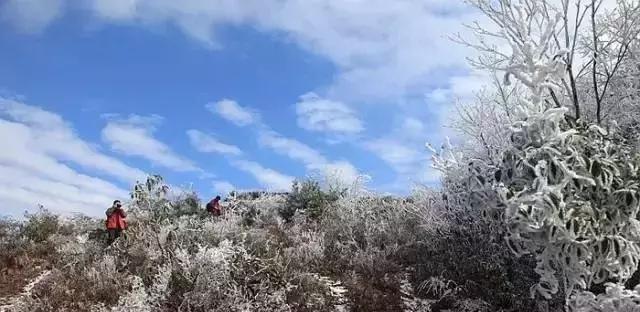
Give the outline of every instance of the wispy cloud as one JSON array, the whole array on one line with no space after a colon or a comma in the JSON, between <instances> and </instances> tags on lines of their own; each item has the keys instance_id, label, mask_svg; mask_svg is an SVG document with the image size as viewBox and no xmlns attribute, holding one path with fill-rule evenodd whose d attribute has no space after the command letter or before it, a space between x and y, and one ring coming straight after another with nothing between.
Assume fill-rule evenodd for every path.
<instances>
[{"instance_id":1,"label":"wispy cloud","mask_svg":"<svg viewBox=\"0 0 640 312\"><path fill-rule=\"evenodd\" d=\"M158 125L162 122L162 118L156 115L146 116L132 115L126 118L120 118L117 116L109 116L107 125L102 129L102 137L104 141L110 145L111 149L124 155L135 156L148 160L153 164L171 169L177 171L202 171L192 161L177 154L167 145L154 137L154 133Z\"/></svg>"},{"instance_id":2,"label":"wispy cloud","mask_svg":"<svg viewBox=\"0 0 640 312\"><path fill-rule=\"evenodd\" d=\"M34 145L42 152L62 159L72 161L88 169L94 169L104 174L129 182L145 177L145 173L139 169L131 167L119 160L100 152L95 145L86 142L79 138L73 128L58 115L34 106L10 99L0 98L0 116L5 116L28 127L33 134Z\"/></svg>"},{"instance_id":3,"label":"wispy cloud","mask_svg":"<svg viewBox=\"0 0 640 312\"><path fill-rule=\"evenodd\" d=\"M65 0L49 0L45 1L35 0L5 0L0 3L0 21L4 20L10 23L19 31L25 33L41 33L47 26L64 13L65 4Z\"/></svg>"},{"instance_id":4,"label":"wispy cloud","mask_svg":"<svg viewBox=\"0 0 640 312\"><path fill-rule=\"evenodd\" d=\"M237 117L226 118L240 127L249 124L249 118L236 118L239 116L251 116L250 123L252 123L257 136L257 140L260 145L271 150L276 153L287 157L295 161L301 162L310 174L330 174L336 176L342 176L344 182L351 182L356 180L359 174L357 169L346 160L332 161L328 159L322 153L308 145L295 139L285 136L275 131L268 125L261 121L259 113L255 111L240 105L237 102L229 100L223 100L216 103L227 103L234 113L229 115ZM219 109L213 109L214 113L221 114ZM248 120L245 122L236 122L239 120ZM206 107L211 110L211 104Z\"/></svg>"},{"instance_id":5,"label":"wispy cloud","mask_svg":"<svg viewBox=\"0 0 640 312\"><path fill-rule=\"evenodd\" d=\"M192 146L200 152L207 153L219 153L226 157L230 164L237 169L250 174L261 186L274 190L289 190L292 182L294 178L273 169L267 168L257 162L249 160L243 158L244 155L238 147L220 142L219 140L198 130L192 129L187 132ZM225 99L214 103L210 103L205 106L208 110L217 115L240 127L251 125L262 127L258 114L247 108L241 106L234 101ZM230 182L217 180L213 182L214 190L220 193L227 193L235 188Z\"/></svg>"},{"instance_id":6,"label":"wispy cloud","mask_svg":"<svg viewBox=\"0 0 640 312\"><path fill-rule=\"evenodd\" d=\"M367 140L362 143L363 147L387 163L397 173L397 180L387 188L392 189L406 188L411 184L433 184L440 180L440 175L436 170L431 170L430 165L429 155L425 147L424 148L429 129L420 120L410 117L405 117L399 123L395 130L383 137Z\"/></svg>"},{"instance_id":7,"label":"wispy cloud","mask_svg":"<svg viewBox=\"0 0 640 312\"><path fill-rule=\"evenodd\" d=\"M345 160L335 161L331 161L317 150L297 140L286 137L270 129L261 129L258 134L258 140L261 145L270 149L274 152L304 164L309 174L331 175L342 178L342 182L351 183L357 179L360 174L358 170L349 162Z\"/></svg>"},{"instance_id":8,"label":"wispy cloud","mask_svg":"<svg viewBox=\"0 0 640 312\"><path fill-rule=\"evenodd\" d=\"M294 179L293 177L283 174L272 169L266 168L255 162L244 160L233 160L232 164L239 169L244 171L250 174L264 187L274 191L280 191L289 190Z\"/></svg>"},{"instance_id":9,"label":"wispy cloud","mask_svg":"<svg viewBox=\"0 0 640 312\"><path fill-rule=\"evenodd\" d=\"M350 105L366 103L388 104L394 113L390 118L407 115L398 104L409 98L420 98L436 86L442 88L428 94L433 105L449 106L457 84L463 85L466 77L461 74L459 81L449 80L451 69L466 68L465 57L469 55L469 49L452 43L446 36L458 32L464 33L463 21L479 19L479 15L461 2L441 0L429 1L418 0L396 1L381 0L363 1L316 1L274 0L233 2L221 1L94 0L69 2L65 5L57 6L40 16L29 6L37 1L8 0L11 5L0 9L6 16L19 16L8 12L26 12L36 22L27 28L38 30L62 15L65 8L79 5L92 12L94 17L102 22L151 27L171 25L196 41L209 46L224 46L224 42L218 42L216 30L229 24L247 26L266 32L281 34L302 48L328 60L335 66L335 74L329 85L318 86L320 95L309 94L307 99L302 98L296 107L299 111L298 123L304 129L340 136L364 133L364 127ZM239 126L257 125L255 129L266 128L268 142L263 146L303 164L308 168L317 168L335 163L316 150L288 136L276 133L273 129L261 123L256 113L242 107L232 100L223 100L206 106L212 111ZM364 148L375 153L397 170L418 161L424 141L388 136L367 140ZM383 143L399 147L390 155L382 155L389 152ZM397 128L389 125L388 133L399 133ZM21 19L15 19L8 19L10 23L19 24ZM438 139L439 134L422 139ZM274 150L277 145L283 146L284 150ZM303 148L299 152L291 148ZM59 0L50 3L63 3Z\"/></svg>"},{"instance_id":10,"label":"wispy cloud","mask_svg":"<svg viewBox=\"0 0 640 312\"><path fill-rule=\"evenodd\" d=\"M23 0L9 0L3 11L6 16L19 16L9 21L18 25L25 24L27 29L41 29L61 15L65 7L78 6L93 13L94 18L104 22L153 27L169 24L206 46L225 46L216 36L216 30L225 25L245 25L263 31L281 33L304 49L326 58L336 65L337 73L328 94L344 99L396 98L401 96L419 94L432 85L439 69L454 67L466 67L465 58L469 54L468 49L451 43L446 35L465 31L461 22L476 19L481 15L457 1L425 1L419 0L397 1L380 0L362 1L298 1L294 0L230 1L91 0L78 2Z\"/></svg>"},{"instance_id":11,"label":"wispy cloud","mask_svg":"<svg viewBox=\"0 0 640 312\"><path fill-rule=\"evenodd\" d=\"M318 151L307 145L297 140L285 137L274 131L267 129L263 129L259 131L258 140L261 145L266 147L278 154L286 156L291 159L303 163L310 174L315 174L341 176L344 182L349 183L353 182L359 176L359 172L352 164L345 160L337 161L331 161Z\"/></svg>"},{"instance_id":12,"label":"wispy cloud","mask_svg":"<svg viewBox=\"0 0 640 312\"><path fill-rule=\"evenodd\" d=\"M301 162L308 167L314 167L328 162L326 158L318 151L299 141L284 136L268 128L265 128L258 131L258 141L261 146L266 147L278 154L286 156L291 159Z\"/></svg>"},{"instance_id":13,"label":"wispy cloud","mask_svg":"<svg viewBox=\"0 0 640 312\"><path fill-rule=\"evenodd\" d=\"M355 115L354 111L342 102L325 99L314 93L306 93L300 97L300 101L296 104L297 122L300 127L307 130L325 133L332 136L348 136L360 133L364 130L363 122Z\"/></svg>"},{"instance_id":14,"label":"wispy cloud","mask_svg":"<svg viewBox=\"0 0 640 312\"><path fill-rule=\"evenodd\" d=\"M214 190L220 194L227 194L236 189L234 185L227 181L220 181L218 180L213 182L213 186Z\"/></svg>"},{"instance_id":15,"label":"wispy cloud","mask_svg":"<svg viewBox=\"0 0 640 312\"><path fill-rule=\"evenodd\" d=\"M99 152L95 145L85 142L76 135L68 123L58 115L30 105L5 99L0 99L0 138L0 151L0 206L12 211L31 210L40 204L51 210L62 213L79 212L91 215L101 215L104 207L117 198L127 198L128 192L111 182L74 169L69 164L78 165L86 170L96 171L125 180L133 180L144 176L142 171L128 166L116 159Z\"/></svg>"},{"instance_id":16,"label":"wispy cloud","mask_svg":"<svg viewBox=\"0 0 640 312\"><path fill-rule=\"evenodd\" d=\"M426 159L426 153L421 155L421 154L418 150L391 138L383 138L370 141L364 144L368 149L392 166L398 173L405 174L411 172L415 165Z\"/></svg>"},{"instance_id":17,"label":"wispy cloud","mask_svg":"<svg viewBox=\"0 0 640 312\"><path fill-rule=\"evenodd\" d=\"M457 101L468 101L473 100L473 98L478 91L487 86L487 81L491 81L491 77L484 72L472 71L464 75L457 75L449 77L446 85L440 88L434 89L426 93L426 100L430 103L445 106L452 104Z\"/></svg>"},{"instance_id":18,"label":"wispy cloud","mask_svg":"<svg viewBox=\"0 0 640 312\"><path fill-rule=\"evenodd\" d=\"M195 129L187 130L187 135L189 138L191 144L197 151L205 153L216 153L224 155L239 156L243 154L241 150L236 146L223 143L217 139L207 134Z\"/></svg>"},{"instance_id":19,"label":"wispy cloud","mask_svg":"<svg viewBox=\"0 0 640 312\"><path fill-rule=\"evenodd\" d=\"M236 102L228 99L224 99L214 103L210 103L205 106L208 110L215 114L217 114L223 118L233 123L238 126L246 126L257 122L256 116L253 112L248 109L241 106Z\"/></svg>"}]
</instances>

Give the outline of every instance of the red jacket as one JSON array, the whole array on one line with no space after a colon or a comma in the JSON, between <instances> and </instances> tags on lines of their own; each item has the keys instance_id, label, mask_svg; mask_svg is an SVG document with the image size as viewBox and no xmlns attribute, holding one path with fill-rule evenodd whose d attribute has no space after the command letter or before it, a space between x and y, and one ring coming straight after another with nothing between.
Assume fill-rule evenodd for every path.
<instances>
[{"instance_id":1,"label":"red jacket","mask_svg":"<svg viewBox=\"0 0 640 312\"><path fill-rule=\"evenodd\" d=\"M127 228L126 214L123 209L109 208L106 212L107 217L106 224L107 229L119 229L123 230Z\"/></svg>"},{"instance_id":2,"label":"red jacket","mask_svg":"<svg viewBox=\"0 0 640 312\"><path fill-rule=\"evenodd\" d=\"M206 207L209 212L215 215L220 215L221 213L221 207L218 199L214 199L208 203Z\"/></svg>"}]
</instances>

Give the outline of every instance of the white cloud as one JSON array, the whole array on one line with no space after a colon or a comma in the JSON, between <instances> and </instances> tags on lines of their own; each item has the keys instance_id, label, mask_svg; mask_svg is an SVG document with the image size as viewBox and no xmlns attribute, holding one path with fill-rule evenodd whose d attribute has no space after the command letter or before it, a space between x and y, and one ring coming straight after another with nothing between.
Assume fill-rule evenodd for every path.
<instances>
[{"instance_id":1,"label":"white cloud","mask_svg":"<svg viewBox=\"0 0 640 312\"><path fill-rule=\"evenodd\" d=\"M45 1L37 0L4 0L0 5L0 19L8 22L16 27L20 32L29 33L41 33L46 27L63 13L65 2L62 0L49 0Z\"/></svg>"},{"instance_id":2,"label":"white cloud","mask_svg":"<svg viewBox=\"0 0 640 312\"><path fill-rule=\"evenodd\" d=\"M476 100L477 93L484 89L493 87L489 85L493 78L488 73L477 71L472 71L464 75L457 75L449 78L445 87L435 89L425 95L425 99L432 115L439 125L444 125L451 124L454 119L458 118L458 110L455 108L460 104L468 104ZM441 126L438 135L431 137L441 141L446 137L455 138L460 134L453 129L454 128Z\"/></svg>"},{"instance_id":3,"label":"white cloud","mask_svg":"<svg viewBox=\"0 0 640 312\"><path fill-rule=\"evenodd\" d=\"M361 121L352 110L343 103L322 98L314 93L308 93L301 96L299 101L296 105L296 109L298 125L306 130L324 132L334 135L351 135L361 133L364 129Z\"/></svg>"},{"instance_id":4,"label":"white cloud","mask_svg":"<svg viewBox=\"0 0 640 312\"><path fill-rule=\"evenodd\" d=\"M352 164L346 161L338 161L329 163L324 166L324 170L323 174L327 177L329 177L333 179L339 183L351 184L357 181L362 175Z\"/></svg>"},{"instance_id":5,"label":"white cloud","mask_svg":"<svg viewBox=\"0 0 640 312\"><path fill-rule=\"evenodd\" d=\"M0 204L5 212L16 213L26 210L33 210L40 204L53 211L61 213L79 212L100 217L104 210L115 199L123 199L128 197L127 191L108 181L78 171L69 165L75 164L87 169L96 169L124 179L136 178L135 174L125 175L118 171L128 168L133 172L142 172L134 168L128 167L119 161L108 156L101 154L91 145L78 138L67 123L59 116L36 107L13 101L2 99L0 103L0 114L13 120L0 119L0 156ZM96 163L90 166L84 157L95 157Z\"/></svg>"},{"instance_id":6,"label":"white cloud","mask_svg":"<svg viewBox=\"0 0 640 312\"><path fill-rule=\"evenodd\" d=\"M333 162L328 159L320 152L306 144L292 138L286 137L271 129L272 128L262 122L258 113L247 108L240 106L236 101L224 99L214 104L207 105L208 109L222 116L240 126L254 124L257 135L258 142L261 146L269 149L276 153L302 163L310 173L336 176L340 175L348 182L354 181L358 175L358 171L353 165L346 161L341 161ZM315 101L313 94L309 94L305 98L311 102ZM313 107L314 103L309 106Z\"/></svg>"},{"instance_id":7,"label":"white cloud","mask_svg":"<svg viewBox=\"0 0 640 312\"><path fill-rule=\"evenodd\" d=\"M79 182L62 181L58 179L50 179L13 165L0 165L0 185L4 192L0 194L0 200L4 206L7 201L29 210L34 209L40 204L49 209L61 212L82 212L86 214L99 215L102 209L107 207L116 198L127 198L127 192L114 186L107 186L107 190L89 186L90 181ZM90 180L85 176L75 173L74 174L84 180ZM93 181L105 185L99 179Z\"/></svg>"},{"instance_id":8,"label":"white cloud","mask_svg":"<svg viewBox=\"0 0 640 312\"><path fill-rule=\"evenodd\" d=\"M427 93L426 97L428 101L441 104L446 102L450 100L450 96L451 92L448 88L437 88Z\"/></svg>"},{"instance_id":9,"label":"white cloud","mask_svg":"<svg viewBox=\"0 0 640 312\"><path fill-rule=\"evenodd\" d=\"M234 185L227 181L214 181L213 183L213 187L216 192L223 195L227 194L236 189Z\"/></svg>"},{"instance_id":10,"label":"white cloud","mask_svg":"<svg viewBox=\"0 0 640 312\"><path fill-rule=\"evenodd\" d=\"M136 8L139 1L137 0L94 0L92 9L96 12L99 12L100 16L106 19L115 21L122 20L127 20L136 17Z\"/></svg>"},{"instance_id":11,"label":"white cloud","mask_svg":"<svg viewBox=\"0 0 640 312\"><path fill-rule=\"evenodd\" d=\"M64 121L59 115L46 111L40 108L9 99L0 98L0 116L6 116L29 127L31 131L35 133L33 139L39 150L53 156L72 161L88 169L94 169L127 182L131 182L146 177L145 173L139 169L128 166L118 159L103 154L94 146L80 139L71 126Z\"/></svg>"},{"instance_id":12,"label":"white cloud","mask_svg":"<svg viewBox=\"0 0 640 312\"><path fill-rule=\"evenodd\" d=\"M272 169L266 168L255 162L243 160L235 160L231 163L241 170L249 173L264 187L274 191L284 191L289 190L294 179L293 177L286 175Z\"/></svg>"},{"instance_id":13,"label":"white cloud","mask_svg":"<svg viewBox=\"0 0 640 312\"><path fill-rule=\"evenodd\" d=\"M307 145L291 138L285 137L274 131L269 129L261 129L258 134L258 140L259 144L272 150L277 153L288 157L294 160L302 162L306 167L312 167L329 162L321 153Z\"/></svg>"},{"instance_id":14,"label":"white cloud","mask_svg":"<svg viewBox=\"0 0 640 312\"><path fill-rule=\"evenodd\" d=\"M390 166L397 173L397 179L390 185L384 186L385 189L394 190L406 189L409 184L423 183L430 184L438 182L440 178L440 173L432 169L428 151L424 148L427 138L440 140L444 138L441 133L431 133L434 131L428 128L422 121L412 117L404 117L399 123L392 132L385 136L378 138L365 141L362 146L377 156Z\"/></svg>"},{"instance_id":15,"label":"white cloud","mask_svg":"<svg viewBox=\"0 0 640 312\"><path fill-rule=\"evenodd\" d=\"M238 126L246 126L254 123L257 121L254 113L247 109L242 107L233 100L224 99L214 103L210 103L206 105L206 108L212 112L219 115L225 119L233 123Z\"/></svg>"},{"instance_id":16,"label":"white cloud","mask_svg":"<svg viewBox=\"0 0 640 312\"><path fill-rule=\"evenodd\" d=\"M42 176L49 179L57 179L65 182L71 185L80 186L86 185L87 188L93 188L96 190L104 190L111 193L116 193L118 188L109 183L99 179L84 175L80 175L70 168L51 156L47 155L46 151L42 151L37 144L40 142L38 131L35 131L23 124L0 120L0 130L3 134L2 147L2 153L0 153L0 160L3 164L13 166Z\"/></svg>"},{"instance_id":17,"label":"white cloud","mask_svg":"<svg viewBox=\"0 0 640 312\"><path fill-rule=\"evenodd\" d=\"M192 161L177 154L168 146L154 137L154 133L158 124L162 121L161 117L153 115L148 117L135 115L132 115L125 119L118 119L111 116L107 124L102 131L102 138L113 150L125 155L136 156L146 159L155 165L162 166L177 171L202 171Z\"/></svg>"},{"instance_id":18,"label":"white cloud","mask_svg":"<svg viewBox=\"0 0 640 312\"><path fill-rule=\"evenodd\" d=\"M213 137L195 129L192 129L187 131L188 136L191 144L197 151L205 153L217 153L225 155L238 156L242 155L242 151L236 146L223 143Z\"/></svg>"},{"instance_id":19,"label":"white cloud","mask_svg":"<svg viewBox=\"0 0 640 312\"><path fill-rule=\"evenodd\" d=\"M420 150L411 146L411 144L404 144L400 141L389 138L383 138L381 139L376 139L365 143L365 147L378 156L394 168L399 173L406 174L411 172L415 166L426 160L426 152L420 154Z\"/></svg>"},{"instance_id":20,"label":"white cloud","mask_svg":"<svg viewBox=\"0 0 640 312\"><path fill-rule=\"evenodd\" d=\"M198 0L177 1L157 0L90 0L86 5L96 17L107 22L154 27L167 24L178 28L191 38L208 46L224 45L216 36L216 29L229 25L251 27L259 31L276 34L284 40L293 42L303 49L327 59L335 65L336 72L330 86L320 86L323 99L330 99L337 103L399 103L408 98L421 96L451 75L450 69L467 68L465 58L474 52L449 40L447 36L458 32L466 34L462 23L477 19L484 22L477 10L471 10L461 1L436 0L428 1L418 0L396 1L380 0L322 1L278 0L257 0L237 1L215 0L208 1ZM302 127L315 131L357 133L362 131L354 119L328 119L326 110L317 110L323 113L299 121ZM261 124L254 113L243 108L233 101L225 100L207 106L213 111L239 126ZM303 148L300 152L287 149L278 152L303 162L308 168L311 163L332 163L325 159L318 162L318 154ZM450 88L434 92L432 104L450 107ZM398 143L412 149L414 142L419 149L425 143L401 139Z\"/></svg>"},{"instance_id":21,"label":"white cloud","mask_svg":"<svg viewBox=\"0 0 640 312\"><path fill-rule=\"evenodd\" d=\"M228 25L253 27L259 31L277 34L286 40L293 42L304 49L327 59L335 65L336 73L330 86L324 87L323 97L346 103L381 102L398 103L397 98L421 95L450 75L449 68L466 67L465 58L472 52L465 47L452 43L446 36L458 32L465 32L460 23L480 18L476 10L469 10L459 1L436 0L432 1L413 0L401 1L376 0L330 1L262 0L235 1L217 0L208 1L196 0L181 1L141 0L94 0L84 5L90 8L96 17L105 21L150 27L162 24L174 25L188 36L207 45L225 44L216 41L215 29ZM210 108L236 124L245 126L256 123L255 115L240 108L235 102L227 101L224 113L216 111L221 104L210 104ZM323 123L316 123L317 127L334 128Z\"/></svg>"},{"instance_id":22,"label":"white cloud","mask_svg":"<svg viewBox=\"0 0 640 312\"><path fill-rule=\"evenodd\" d=\"M427 134L427 129L423 122L415 118L411 117L406 117L403 121L398 131L402 136L414 139L422 140Z\"/></svg>"},{"instance_id":23,"label":"white cloud","mask_svg":"<svg viewBox=\"0 0 640 312\"><path fill-rule=\"evenodd\" d=\"M452 43L446 36L459 32L466 32L461 23L480 18L480 14L457 1L425 1L419 0L397 1L380 0L326 1L268 0L232 1L220 0L207 1L197 0L182 1L142 0L93 0L78 2L70 2L92 10L95 17L106 22L121 23L151 27L166 24L175 26L188 36L208 46L225 45L216 40L215 29L228 25L245 25L261 31L283 34L286 39L294 42L304 49L327 58L336 65L338 72L332 86L328 89L330 94L343 100L379 98L390 98L424 92L437 77L436 72L440 69L451 67L466 67L465 56L469 55L469 49ZM42 14L61 10L34 10L32 5L22 3L48 3L52 1L14 0L10 2L31 19L38 20L42 26L60 14L42 18Z\"/></svg>"},{"instance_id":24,"label":"white cloud","mask_svg":"<svg viewBox=\"0 0 640 312\"><path fill-rule=\"evenodd\" d=\"M451 104L457 101L463 101L463 102L472 100L476 93L488 85L487 81L491 81L491 77L484 72L472 71L464 75L457 75L448 78L448 82L446 87L434 89L426 94L426 100L431 103L440 105L445 104Z\"/></svg>"},{"instance_id":25,"label":"white cloud","mask_svg":"<svg viewBox=\"0 0 640 312\"><path fill-rule=\"evenodd\" d=\"M266 147L279 154L286 156L291 159L303 163L310 174L320 174L325 176L330 175L335 179L340 179L345 183L352 183L360 174L356 168L350 163L344 160L336 161L331 161L315 149L299 141L281 135L270 129L262 129L258 135L258 140L261 145Z\"/></svg>"},{"instance_id":26,"label":"white cloud","mask_svg":"<svg viewBox=\"0 0 640 312\"><path fill-rule=\"evenodd\" d=\"M242 107L232 100L223 100L206 107L210 110L221 115L240 126L244 125L253 124L258 137L258 143L262 146L291 159L302 163L310 173L315 174L330 175L334 178L342 178L344 182L353 182L359 175L357 169L347 161L331 162L317 150L299 141L281 135L262 122L258 113ZM262 167L259 163L237 158L243 154L240 149L234 146L225 144L197 130L189 130L188 134L191 140L192 146L201 152L217 152L232 157L229 161L238 168L252 174L261 185L280 190L288 189L293 178L278 172Z\"/></svg>"}]
</instances>

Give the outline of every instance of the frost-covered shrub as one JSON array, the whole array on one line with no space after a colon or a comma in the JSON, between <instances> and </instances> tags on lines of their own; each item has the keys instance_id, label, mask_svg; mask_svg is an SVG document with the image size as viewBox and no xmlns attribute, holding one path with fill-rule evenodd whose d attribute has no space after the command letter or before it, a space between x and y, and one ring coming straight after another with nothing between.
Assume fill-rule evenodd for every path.
<instances>
[{"instance_id":1,"label":"frost-covered shrub","mask_svg":"<svg viewBox=\"0 0 640 312\"><path fill-rule=\"evenodd\" d=\"M40 243L45 241L52 235L61 230L61 228L58 215L54 214L43 208L41 208L38 212L31 214L26 214L27 222L22 229L22 234L28 239L36 243Z\"/></svg>"},{"instance_id":2,"label":"frost-covered shrub","mask_svg":"<svg viewBox=\"0 0 640 312\"><path fill-rule=\"evenodd\" d=\"M230 197L225 200L223 210L227 213L231 213L242 217L242 224L246 226L252 226L260 228L267 226L280 224L282 220L280 213L286 205L287 194L273 193L257 193L241 194L236 196Z\"/></svg>"},{"instance_id":3,"label":"frost-covered shrub","mask_svg":"<svg viewBox=\"0 0 640 312\"><path fill-rule=\"evenodd\" d=\"M551 109L522 123L514 132L514 147L505 153L502 165L496 174L499 184L499 193L505 206L505 217L509 226L509 245L516 254L535 253L538 264L536 270L541 276L541 281L535 289L546 297L557 292L559 285L564 285L567 296L575 289L586 289L592 285L612 279L623 281L629 278L637 268L640 259L639 232L637 217L639 206L637 158L609 132L596 126L571 128L564 122L564 111L560 109ZM555 274L561 274L562 280L558 281Z\"/></svg>"},{"instance_id":4,"label":"frost-covered shrub","mask_svg":"<svg viewBox=\"0 0 640 312\"><path fill-rule=\"evenodd\" d=\"M572 312L592 312L607 311L630 312L634 312L639 310L640 302L640 287L633 290L625 289L623 285L612 283L607 283L605 293L596 296L592 293L588 291L577 292L570 300L569 304Z\"/></svg>"},{"instance_id":5,"label":"frost-covered shrub","mask_svg":"<svg viewBox=\"0 0 640 312\"><path fill-rule=\"evenodd\" d=\"M384 199L365 192L358 196L346 196L341 198L325 212L319 227L323 234L324 256L324 269L333 274L342 276L341 280L349 290L348 296L353 310L372 311L399 310L402 306L401 280L403 277L403 266L406 262L404 256L412 257L410 250L416 247L424 231L422 226L423 216L420 212L420 206L403 199Z\"/></svg>"},{"instance_id":6,"label":"frost-covered shrub","mask_svg":"<svg viewBox=\"0 0 640 312\"><path fill-rule=\"evenodd\" d=\"M410 282L407 277L406 277L401 280L401 288L403 307L403 312L432 312L431 306L434 301L417 297L413 286Z\"/></svg>"},{"instance_id":7,"label":"frost-covered shrub","mask_svg":"<svg viewBox=\"0 0 640 312\"><path fill-rule=\"evenodd\" d=\"M126 273L122 271L123 264L121 260L111 256L106 256L89 263L70 263L59 268L54 268L49 276L35 286L31 295L38 300L28 301L25 306L25 311L94 311L94 306L100 304L111 306L117 303L120 296L129 289L130 283Z\"/></svg>"},{"instance_id":8,"label":"frost-covered shrub","mask_svg":"<svg viewBox=\"0 0 640 312\"><path fill-rule=\"evenodd\" d=\"M144 183L138 182L134 185L134 189L131 193L131 207L128 215L151 220L161 220L166 219L173 215L174 211L168 196L170 189L168 185L164 183L164 179L158 175L154 175L148 177Z\"/></svg>"},{"instance_id":9,"label":"frost-covered shrub","mask_svg":"<svg viewBox=\"0 0 640 312\"><path fill-rule=\"evenodd\" d=\"M459 298L449 303L442 299L442 304L455 309L478 297L496 307L503 307L485 298L487 294L476 289L491 289L491 296L502 299L508 291L510 296L523 297L514 287L521 287L521 271L505 274L506 262L499 258L474 258L468 255L477 249L486 250L482 254L502 255L499 248L473 242L484 236L472 231L466 236L451 233L463 230L459 222L450 220L440 192L421 189L408 198L381 197L362 191L348 191L332 205L326 207L320 219L309 223L307 214L298 214L287 224L278 216L278 209L286 203L286 195L262 195L249 198L232 198L224 202L225 215L217 217L195 214L161 214L133 205L126 237L108 246L91 237L94 221L76 217L63 223L72 231L60 231L47 239L46 243L55 245L56 260L51 263L52 273L35 287L33 297L23 302L24 310L117 311L402 311L407 300L429 304L427 292L421 291L420 284L431 277L440 276L454 280L461 290L455 293ZM170 197L156 202L170 206L182 197ZM247 224L247 211L257 211L254 222ZM411 297L406 294L407 283L417 290ZM480 270L468 282L463 275ZM95 220L97 226L102 226L102 220Z\"/></svg>"},{"instance_id":10,"label":"frost-covered shrub","mask_svg":"<svg viewBox=\"0 0 640 312\"><path fill-rule=\"evenodd\" d=\"M27 243L26 239L21 237L21 224L15 221L6 219L0 219L0 266L3 272L10 269L13 266L18 266L18 257L26 251Z\"/></svg>"},{"instance_id":11,"label":"frost-covered shrub","mask_svg":"<svg viewBox=\"0 0 640 312\"><path fill-rule=\"evenodd\" d=\"M311 220L318 220L323 214L327 206L331 205L340 198L340 192L336 190L323 191L319 182L311 179L300 181L294 181L291 192L288 195L286 204L279 210L281 218L290 223L296 213L303 213Z\"/></svg>"},{"instance_id":12,"label":"frost-covered shrub","mask_svg":"<svg viewBox=\"0 0 640 312\"><path fill-rule=\"evenodd\" d=\"M158 273L154 277L152 283L149 287L145 287L140 277L136 276L131 276L131 290L119 298L117 305L109 309L102 306L94 307L94 310L105 312L109 311L114 312L144 312L154 310L159 310L163 307L165 298L168 294L168 290L170 279L172 272L170 266L164 265L158 269Z\"/></svg>"},{"instance_id":13,"label":"frost-covered shrub","mask_svg":"<svg viewBox=\"0 0 640 312\"><path fill-rule=\"evenodd\" d=\"M250 310L270 308L264 311L281 311L274 307L286 308L284 288L286 283L283 279L285 273L283 267L279 267L273 260L254 257L245 250L242 245L225 240L216 248L201 247L195 254L190 254L184 250L177 250L176 255L177 264L175 274L183 278L183 284L188 286L188 290L181 295L182 299L180 306L184 309L231 311L241 311L248 308Z\"/></svg>"},{"instance_id":14,"label":"frost-covered shrub","mask_svg":"<svg viewBox=\"0 0 640 312\"><path fill-rule=\"evenodd\" d=\"M311 270L319 268L323 265L325 246L323 233L309 229L302 229L298 228L290 229L292 233L289 245L282 250L285 256L291 261L291 265L302 270L306 268Z\"/></svg>"},{"instance_id":15,"label":"frost-covered shrub","mask_svg":"<svg viewBox=\"0 0 640 312\"><path fill-rule=\"evenodd\" d=\"M347 309L348 305L347 295L348 291L340 282L334 281L331 278L314 273L300 274L293 278L287 285L287 304L295 311L310 311L324 311L328 312L333 311L337 311L337 309Z\"/></svg>"},{"instance_id":16,"label":"frost-covered shrub","mask_svg":"<svg viewBox=\"0 0 640 312\"><path fill-rule=\"evenodd\" d=\"M178 217L186 215L198 215L205 214L205 210L201 208L201 201L197 194L192 191L187 192L183 192L176 194L170 203L171 208L172 208L171 212L173 216Z\"/></svg>"},{"instance_id":17,"label":"frost-covered shrub","mask_svg":"<svg viewBox=\"0 0 640 312\"><path fill-rule=\"evenodd\" d=\"M509 118L511 143L502 152L501 159L473 165L466 175L472 184L481 186L471 192L478 198L485 216L503 224L509 249L518 256L528 254L535 257L539 281L531 290L532 295L539 294L548 299L562 291L567 298L592 286L607 281L624 282L636 271L640 257L638 220L638 162L636 154L615 131L586 123L581 118L580 106L592 98L590 93L578 95L575 80L580 78L573 67L575 47L583 44L580 40L579 25L573 25L575 32L571 38L567 28L569 1L559 8L550 3L526 0L510 1L494 1L479 0L470 2L498 26L496 31L478 27L474 30L480 42L468 44L481 52L476 64L491 71L505 72L502 85L518 84L521 88ZM601 122L601 106L604 92L611 77L608 69L606 83L598 79L598 69L605 61L599 56L592 60L597 122ZM595 29L601 20L596 17L597 6L591 4L593 46L599 46L597 36L609 36ZM630 14L616 21L634 23L637 9L629 10L620 2L620 10ZM508 53L487 40L499 40L511 49ZM564 32L566 41L562 43L556 39ZM577 3L577 11L588 9Z\"/></svg>"},{"instance_id":18,"label":"frost-covered shrub","mask_svg":"<svg viewBox=\"0 0 640 312\"><path fill-rule=\"evenodd\" d=\"M507 233L506 223L503 217L504 212L494 185L496 165L481 159L470 159L447 143L438 151L432 148L435 167L444 173L441 197L432 197L431 201L440 209L440 225L435 232L431 231L425 241L429 243L413 251L417 262L425 264L419 266L415 274L421 280L427 280L432 277L442 277L455 282L462 287L458 295L464 298L481 298L495 308L512 309L523 311L536 311L534 300L529 298L529 289L537 283L537 277L534 270L535 262L533 257L519 257L511 253L504 239ZM440 303L452 308L456 300L447 299ZM562 303L553 301L552 306L562 305Z\"/></svg>"}]
</instances>

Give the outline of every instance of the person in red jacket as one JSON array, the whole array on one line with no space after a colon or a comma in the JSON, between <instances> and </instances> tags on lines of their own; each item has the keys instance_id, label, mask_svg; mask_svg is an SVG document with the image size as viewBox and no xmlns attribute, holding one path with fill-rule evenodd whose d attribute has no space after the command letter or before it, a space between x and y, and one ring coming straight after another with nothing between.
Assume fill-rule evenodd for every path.
<instances>
[{"instance_id":1,"label":"person in red jacket","mask_svg":"<svg viewBox=\"0 0 640 312\"><path fill-rule=\"evenodd\" d=\"M112 207L108 208L106 211L107 220L106 221L106 225L108 233L108 241L110 245L116 239L121 236L122 232L127 228L126 214L122 207L120 200L115 200Z\"/></svg>"},{"instance_id":2,"label":"person in red jacket","mask_svg":"<svg viewBox=\"0 0 640 312\"><path fill-rule=\"evenodd\" d=\"M206 206L206 210L211 213L215 216L219 216L222 214L222 210L221 206L219 202L221 198L220 196L216 196L214 199L209 202Z\"/></svg>"}]
</instances>

